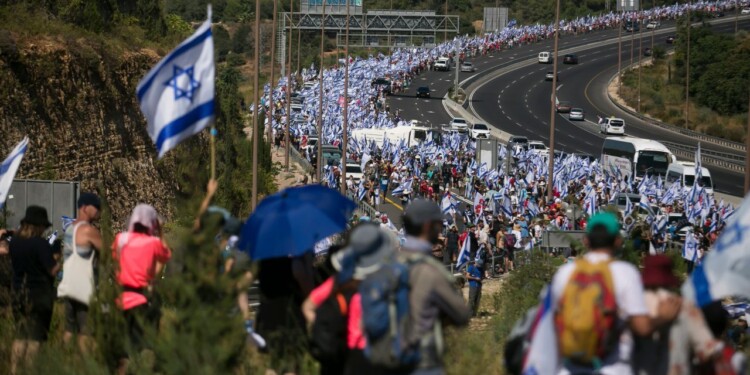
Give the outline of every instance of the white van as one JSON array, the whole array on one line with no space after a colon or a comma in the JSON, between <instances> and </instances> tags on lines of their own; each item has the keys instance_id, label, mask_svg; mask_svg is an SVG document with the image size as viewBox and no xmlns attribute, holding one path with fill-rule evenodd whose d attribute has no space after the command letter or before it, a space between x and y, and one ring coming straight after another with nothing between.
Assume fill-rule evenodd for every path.
<instances>
[{"instance_id":1,"label":"white van","mask_svg":"<svg viewBox=\"0 0 750 375\"><path fill-rule=\"evenodd\" d=\"M451 63L450 59L446 57L441 57L436 61L434 65L434 69L438 71L450 71Z\"/></svg>"},{"instance_id":2,"label":"white van","mask_svg":"<svg viewBox=\"0 0 750 375\"><path fill-rule=\"evenodd\" d=\"M667 170L665 185L668 189L673 183L682 183L683 188L687 191L690 190L695 182L695 163L691 162L679 162L670 164ZM707 193L713 195L714 191L714 185L710 171L706 168L702 166L702 175L701 182Z\"/></svg>"},{"instance_id":3,"label":"white van","mask_svg":"<svg viewBox=\"0 0 750 375\"><path fill-rule=\"evenodd\" d=\"M603 119L600 124L600 132L604 134L614 134L625 135L625 123L624 119L611 117L612 118L607 118Z\"/></svg>"},{"instance_id":4,"label":"white van","mask_svg":"<svg viewBox=\"0 0 750 375\"><path fill-rule=\"evenodd\" d=\"M538 55L538 62L544 64L548 64L553 62L553 56L551 52L540 52Z\"/></svg>"}]
</instances>

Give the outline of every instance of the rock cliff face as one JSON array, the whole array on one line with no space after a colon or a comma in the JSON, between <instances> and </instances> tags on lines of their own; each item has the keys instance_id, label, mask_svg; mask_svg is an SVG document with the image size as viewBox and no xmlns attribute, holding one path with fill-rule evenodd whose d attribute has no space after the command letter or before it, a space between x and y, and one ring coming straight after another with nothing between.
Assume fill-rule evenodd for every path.
<instances>
[{"instance_id":1,"label":"rock cliff face","mask_svg":"<svg viewBox=\"0 0 750 375\"><path fill-rule=\"evenodd\" d=\"M100 183L105 189L104 194L111 206L116 230L122 228L133 206L140 202L153 204L164 217L171 217L170 204L178 188L175 182L174 161L168 157L157 162L154 147L146 131L146 124L135 97L137 81L160 59L154 51L146 50L113 52L88 40L66 40L51 38L35 38L31 40L9 32L0 32L0 160L26 134L30 139L29 149L21 165L17 178L42 178L80 182L81 191L93 191Z\"/></svg>"}]
</instances>

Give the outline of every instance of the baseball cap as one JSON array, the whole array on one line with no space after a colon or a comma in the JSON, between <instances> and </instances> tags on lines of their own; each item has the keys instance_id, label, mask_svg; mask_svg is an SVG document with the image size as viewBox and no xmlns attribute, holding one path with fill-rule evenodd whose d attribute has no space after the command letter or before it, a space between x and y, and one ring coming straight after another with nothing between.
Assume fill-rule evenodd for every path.
<instances>
[{"instance_id":1,"label":"baseball cap","mask_svg":"<svg viewBox=\"0 0 750 375\"><path fill-rule=\"evenodd\" d=\"M404 217L414 224L419 225L426 223L435 221L442 222L443 220L443 216L441 210L436 204L425 199L416 199L405 209Z\"/></svg>"},{"instance_id":2,"label":"baseball cap","mask_svg":"<svg viewBox=\"0 0 750 375\"><path fill-rule=\"evenodd\" d=\"M587 233L588 234L592 233L593 228L600 225L605 227L607 231L610 235L620 235L620 225L617 218L614 214L607 212L600 212L590 217L586 225Z\"/></svg>"},{"instance_id":3,"label":"baseball cap","mask_svg":"<svg viewBox=\"0 0 750 375\"><path fill-rule=\"evenodd\" d=\"M80 194L77 203L77 207L80 208L86 206L92 206L99 210L101 209L101 203L99 198L96 194L85 192Z\"/></svg>"}]
</instances>

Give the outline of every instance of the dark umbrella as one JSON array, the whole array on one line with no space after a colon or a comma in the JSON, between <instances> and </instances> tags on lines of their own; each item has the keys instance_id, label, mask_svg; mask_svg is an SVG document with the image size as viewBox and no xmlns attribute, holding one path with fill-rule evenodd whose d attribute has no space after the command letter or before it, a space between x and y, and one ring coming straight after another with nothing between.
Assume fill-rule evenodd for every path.
<instances>
[{"instance_id":1,"label":"dark umbrella","mask_svg":"<svg viewBox=\"0 0 750 375\"><path fill-rule=\"evenodd\" d=\"M291 187L262 200L243 226L238 246L249 253L250 257L254 260L301 255L308 251L312 251L314 244L345 229L349 218L356 204L335 190L319 185L308 185L300 187Z\"/></svg>"}]
</instances>

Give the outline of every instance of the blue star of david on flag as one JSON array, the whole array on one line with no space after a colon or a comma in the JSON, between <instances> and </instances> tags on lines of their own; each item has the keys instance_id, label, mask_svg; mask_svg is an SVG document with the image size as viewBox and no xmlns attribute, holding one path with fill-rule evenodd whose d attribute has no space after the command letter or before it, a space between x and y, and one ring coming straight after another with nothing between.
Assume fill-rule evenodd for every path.
<instances>
[{"instance_id":1,"label":"blue star of david on flag","mask_svg":"<svg viewBox=\"0 0 750 375\"><path fill-rule=\"evenodd\" d=\"M139 82L136 93L142 111L148 123L148 132L155 145L159 158L184 140L206 128L213 121L215 114L215 74L214 51L209 8L209 19L200 26L192 36L184 41L165 57Z\"/></svg>"},{"instance_id":2,"label":"blue star of david on flag","mask_svg":"<svg viewBox=\"0 0 750 375\"><path fill-rule=\"evenodd\" d=\"M164 84L174 89L174 100L176 101L182 98L188 98L192 103L193 97L193 93L200 88L200 82L194 79L194 67L192 66L184 69L175 64L173 67L173 76Z\"/></svg>"}]
</instances>

